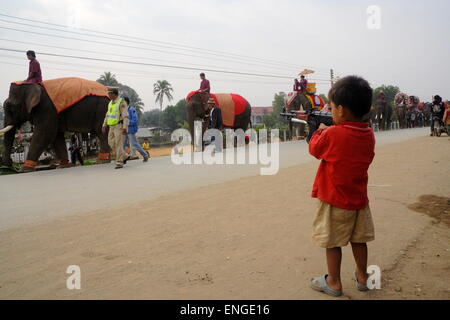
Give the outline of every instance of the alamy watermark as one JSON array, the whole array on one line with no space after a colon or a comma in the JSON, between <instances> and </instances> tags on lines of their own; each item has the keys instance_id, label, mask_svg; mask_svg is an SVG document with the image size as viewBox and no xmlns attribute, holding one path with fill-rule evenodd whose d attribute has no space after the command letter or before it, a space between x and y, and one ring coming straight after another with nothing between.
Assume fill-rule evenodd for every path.
<instances>
[{"instance_id":1,"label":"alamy watermark","mask_svg":"<svg viewBox=\"0 0 450 320\"><path fill-rule=\"evenodd\" d=\"M250 129L245 132L242 129L238 130L225 129L226 149L225 153L223 149L224 141L224 136L221 131L213 129L207 130L203 135L202 122L195 122L193 142L190 133L187 129L179 129L173 132L171 141L179 143L173 148L171 157L174 165L261 165L260 171L261 175L276 175L280 168L280 146L279 129L271 130L270 135L270 144L268 130L263 129L258 132L254 129ZM207 147L203 147L205 143Z\"/></svg>"},{"instance_id":2,"label":"alamy watermark","mask_svg":"<svg viewBox=\"0 0 450 320\"><path fill-rule=\"evenodd\" d=\"M368 17L367 22L367 28L370 30L380 30L381 28L381 19L382 17L381 12L381 8L376 5L372 5L367 8L367 13Z\"/></svg>"},{"instance_id":3,"label":"alamy watermark","mask_svg":"<svg viewBox=\"0 0 450 320\"><path fill-rule=\"evenodd\" d=\"M81 290L81 268L76 265L72 265L67 268L66 273L70 275L66 281L66 285L68 290Z\"/></svg>"},{"instance_id":4,"label":"alamy watermark","mask_svg":"<svg viewBox=\"0 0 450 320\"><path fill-rule=\"evenodd\" d=\"M380 267L375 265L373 265L368 267L367 274L368 272L369 276L367 283L367 287L371 290L381 290L381 277L382 273Z\"/></svg>"}]
</instances>

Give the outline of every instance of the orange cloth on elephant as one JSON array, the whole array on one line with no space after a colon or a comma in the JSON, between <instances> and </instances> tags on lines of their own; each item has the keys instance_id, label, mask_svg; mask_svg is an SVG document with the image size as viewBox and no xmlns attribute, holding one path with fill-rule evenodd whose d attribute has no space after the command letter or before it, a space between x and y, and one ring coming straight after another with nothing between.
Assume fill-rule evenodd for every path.
<instances>
[{"instance_id":1,"label":"orange cloth on elephant","mask_svg":"<svg viewBox=\"0 0 450 320\"><path fill-rule=\"evenodd\" d=\"M215 102L216 106L220 108L222 112L223 123L225 127L229 127L233 128L235 124L235 117L244 113L246 109L249 104L248 101L241 96L236 94L210 94L210 96ZM186 99L187 103L198 91L195 91L188 94Z\"/></svg>"},{"instance_id":2,"label":"orange cloth on elephant","mask_svg":"<svg viewBox=\"0 0 450 320\"><path fill-rule=\"evenodd\" d=\"M49 80L39 83L43 86L59 113L71 107L83 99L88 96L93 96L108 97L107 87L97 82L78 78L61 78L59 79Z\"/></svg>"}]
</instances>

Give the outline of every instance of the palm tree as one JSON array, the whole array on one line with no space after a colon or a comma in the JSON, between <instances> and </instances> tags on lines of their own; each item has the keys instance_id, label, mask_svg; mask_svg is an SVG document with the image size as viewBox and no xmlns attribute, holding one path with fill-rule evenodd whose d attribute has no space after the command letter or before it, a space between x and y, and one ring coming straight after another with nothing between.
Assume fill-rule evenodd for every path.
<instances>
[{"instance_id":1,"label":"palm tree","mask_svg":"<svg viewBox=\"0 0 450 320\"><path fill-rule=\"evenodd\" d=\"M100 76L100 78L96 81L106 86L118 86L119 84L117 80L115 75L114 75L110 72L105 72L104 74Z\"/></svg>"},{"instance_id":2,"label":"palm tree","mask_svg":"<svg viewBox=\"0 0 450 320\"><path fill-rule=\"evenodd\" d=\"M160 111L159 127L161 127L162 123L162 109L164 98L164 97L168 97L169 102L173 100L173 97L171 93L172 91L173 93L173 89L168 81L164 80L158 80L154 85L154 95L157 95L156 99L156 103L160 103Z\"/></svg>"},{"instance_id":3,"label":"palm tree","mask_svg":"<svg viewBox=\"0 0 450 320\"><path fill-rule=\"evenodd\" d=\"M158 80L154 85L154 95L157 95L156 99L156 103L158 103L159 101L161 113L162 111L162 106L164 101L164 97L168 98L169 102L173 100L173 96L172 96L171 92L173 92L173 89L171 85L168 81L164 80Z\"/></svg>"}]
</instances>

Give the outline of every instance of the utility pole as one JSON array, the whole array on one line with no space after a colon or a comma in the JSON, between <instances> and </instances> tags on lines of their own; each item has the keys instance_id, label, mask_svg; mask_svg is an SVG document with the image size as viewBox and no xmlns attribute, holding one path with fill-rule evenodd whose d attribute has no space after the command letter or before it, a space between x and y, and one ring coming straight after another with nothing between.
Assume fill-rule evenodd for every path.
<instances>
[{"instance_id":1,"label":"utility pole","mask_svg":"<svg viewBox=\"0 0 450 320\"><path fill-rule=\"evenodd\" d=\"M331 86L334 86L335 81L334 74L334 70L332 69L331 68L330 72Z\"/></svg>"}]
</instances>

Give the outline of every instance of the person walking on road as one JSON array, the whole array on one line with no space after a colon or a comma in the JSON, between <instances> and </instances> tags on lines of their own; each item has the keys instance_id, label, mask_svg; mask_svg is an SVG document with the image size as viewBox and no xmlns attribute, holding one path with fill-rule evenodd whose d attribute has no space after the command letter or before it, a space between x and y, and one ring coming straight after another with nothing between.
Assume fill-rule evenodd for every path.
<instances>
[{"instance_id":1,"label":"person walking on road","mask_svg":"<svg viewBox=\"0 0 450 320\"><path fill-rule=\"evenodd\" d=\"M103 132L106 132L109 126L108 142L113 152L115 152L116 160L116 169L122 169L130 157L123 149L125 138L128 133L129 122L128 107L127 103L119 97L119 93L118 88L109 87L108 90L108 95L111 100L108 106L108 111L105 118L103 126Z\"/></svg>"},{"instance_id":2,"label":"person walking on road","mask_svg":"<svg viewBox=\"0 0 450 320\"><path fill-rule=\"evenodd\" d=\"M208 101L206 112L209 113L209 124L208 129L215 129L221 131L223 130L223 122L222 113L220 108L216 106L215 100L211 97ZM218 141L217 142L214 136L213 138L212 136L211 143L215 143L217 152L222 152L223 148L223 144Z\"/></svg>"},{"instance_id":3,"label":"person walking on road","mask_svg":"<svg viewBox=\"0 0 450 320\"><path fill-rule=\"evenodd\" d=\"M80 163L82 167L84 164L83 158L81 152L82 148L81 139L80 139L78 134L74 133L71 137L71 147L70 145L71 161L73 166L76 166L77 159Z\"/></svg>"},{"instance_id":4,"label":"person walking on road","mask_svg":"<svg viewBox=\"0 0 450 320\"><path fill-rule=\"evenodd\" d=\"M136 135L138 131L138 126L139 120L137 112L134 107L130 105L130 100L127 96L124 99L128 106L129 124L128 130L128 134L125 138L124 148L124 152L129 143L130 144L131 154L135 154L135 149L143 156L144 162L148 162L149 158L148 154L143 149L137 140Z\"/></svg>"}]
</instances>

